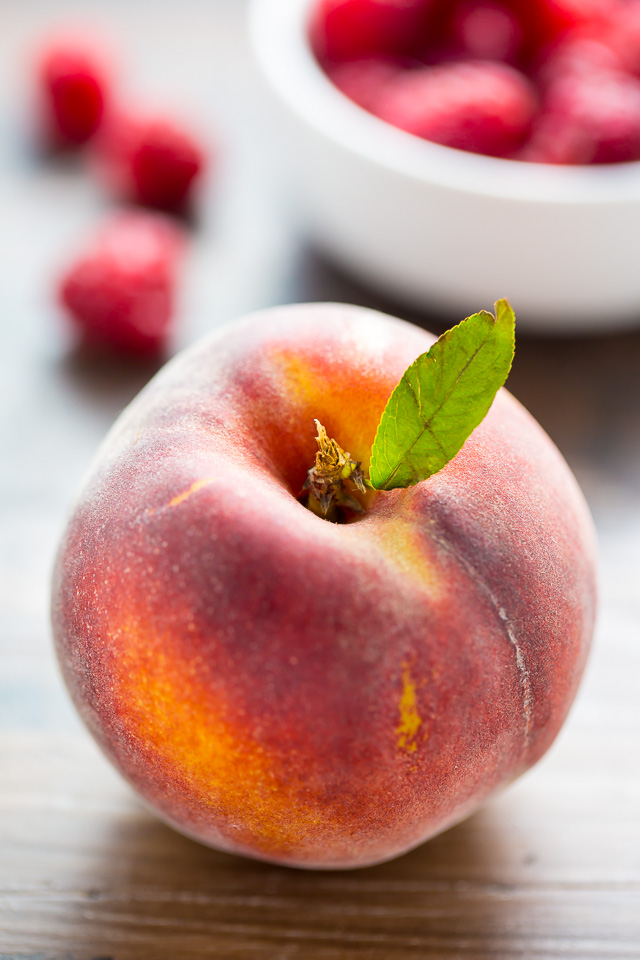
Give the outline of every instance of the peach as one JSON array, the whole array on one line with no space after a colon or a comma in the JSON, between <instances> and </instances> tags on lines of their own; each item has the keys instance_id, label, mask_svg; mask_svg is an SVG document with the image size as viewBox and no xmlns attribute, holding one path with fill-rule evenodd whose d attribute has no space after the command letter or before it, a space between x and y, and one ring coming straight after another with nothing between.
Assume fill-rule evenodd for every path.
<instances>
[{"instance_id":1,"label":"peach","mask_svg":"<svg viewBox=\"0 0 640 960\"><path fill-rule=\"evenodd\" d=\"M316 450L314 417L366 468L375 430L389 395L408 365L432 343L431 335L409 324L361 308L310 304L272 310L223 329L178 357L155 377L114 426L89 473L61 545L54 574L53 623L60 663L74 703L104 752L152 808L179 830L215 847L297 867L358 867L396 856L455 823L537 761L552 743L576 693L591 638L595 607L594 540L590 517L576 482L556 448L528 413L504 389L456 458L434 477L407 489L368 494L367 513L347 524L330 523L304 507L298 499Z\"/></svg>"}]
</instances>

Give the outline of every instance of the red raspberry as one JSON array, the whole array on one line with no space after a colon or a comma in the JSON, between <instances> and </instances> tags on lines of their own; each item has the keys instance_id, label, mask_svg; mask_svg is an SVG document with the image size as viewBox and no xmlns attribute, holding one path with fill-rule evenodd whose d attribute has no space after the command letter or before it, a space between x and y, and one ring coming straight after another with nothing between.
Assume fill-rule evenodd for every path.
<instances>
[{"instance_id":1,"label":"red raspberry","mask_svg":"<svg viewBox=\"0 0 640 960\"><path fill-rule=\"evenodd\" d=\"M537 102L534 90L523 75L508 65L486 61L466 61L410 71L396 79L378 105L377 114L390 123L420 137L463 150L498 156L507 156L519 148L528 135L537 110Z\"/></svg>"},{"instance_id":2,"label":"red raspberry","mask_svg":"<svg viewBox=\"0 0 640 960\"><path fill-rule=\"evenodd\" d=\"M591 153L588 134L579 124L566 117L550 113L543 113L535 123L531 137L516 158L523 161L561 165L578 165L588 163Z\"/></svg>"},{"instance_id":3,"label":"red raspberry","mask_svg":"<svg viewBox=\"0 0 640 960\"><path fill-rule=\"evenodd\" d=\"M501 5L508 9L520 27L522 40L518 54L518 61L524 63L535 62L544 48L557 42L574 31L592 30L601 32L607 27L616 8L618 0L501 0Z\"/></svg>"},{"instance_id":4,"label":"red raspberry","mask_svg":"<svg viewBox=\"0 0 640 960\"><path fill-rule=\"evenodd\" d=\"M567 37L553 48L549 50L538 72L537 78L544 90L566 77L579 75L586 76L594 76L603 72L608 73L620 71L622 65L619 56L600 37L577 31Z\"/></svg>"},{"instance_id":5,"label":"red raspberry","mask_svg":"<svg viewBox=\"0 0 640 960\"><path fill-rule=\"evenodd\" d=\"M193 190L206 165L205 151L195 137L178 121L162 115L118 112L110 118L96 144L96 161L102 177L113 192L128 200L167 211L177 211L186 207L192 196Z\"/></svg>"},{"instance_id":6,"label":"red raspberry","mask_svg":"<svg viewBox=\"0 0 640 960\"><path fill-rule=\"evenodd\" d=\"M525 149L523 158L552 163L598 164L632 161L640 158L640 81L626 74L604 71L598 74L575 74L566 76L550 86L547 94L545 112L534 132L530 143Z\"/></svg>"},{"instance_id":7,"label":"red raspberry","mask_svg":"<svg viewBox=\"0 0 640 960\"><path fill-rule=\"evenodd\" d=\"M331 80L340 91L364 109L375 112L377 104L390 83L403 68L400 61L389 58L371 58L356 60L328 67L327 72Z\"/></svg>"},{"instance_id":8,"label":"red raspberry","mask_svg":"<svg viewBox=\"0 0 640 960\"><path fill-rule=\"evenodd\" d=\"M44 141L53 146L71 146L83 144L93 136L101 125L109 98L110 80L106 57L91 39L70 35L49 39L38 56L36 69L37 85Z\"/></svg>"},{"instance_id":9,"label":"red raspberry","mask_svg":"<svg viewBox=\"0 0 640 960\"><path fill-rule=\"evenodd\" d=\"M616 10L618 0L538 0L532 6L532 12L541 26L546 39L553 41L574 30L580 29L603 28L609 23ZM532 0L523 0L528 3Z\"/></svg>"},{"instance_id":10,"label":"red raspberry","mask_svg":"<svg viewBox=\"0 0 640 960\"><path fill-rule=\"evenodd\" d=\"M177 264L185 242L182 231L172 223L152 214L129 213L118 215L102 229L92 244L63 275L59 288L59 299L87 343L108 348L118 353L141 356L158 354L166 347L174 312Z\"/></svg>"},{"instance_id":11,"label":"red raspberry","mask_svg":"<svg viewBox=\"0 0 640 960\"><path fill-rule=\"evenodd\" d=\"M419 46L420 31L433 0L317 0L311 17L310 34L313 48L320 61L336 62L387 54L391 55L409 52L412 47Z\"/></svg>"},{"instance_id":12,"label":"red raspberry","mask_svg":"<svg viewBox=\"0 0 640 960\"><path fill-rule=\"evenodd\" d=\"M515 13L503 4L484 0L466 0L455 8L451 30L453 45L463 55L475 59L501 60L507 62L516 62L523 43L523 28Z\"/></svg>"},{"instance_id":13,"label":"red raspberry","mask_svg":"<svg viewBox=\"0 0 640 960\"><path fill-rule=\"evenodd\" d=\"M632 74L640 75L640 2L627 2L613 21L607 34L605 40L618 57L623 68Z\"/></svg>"}]
</instances>

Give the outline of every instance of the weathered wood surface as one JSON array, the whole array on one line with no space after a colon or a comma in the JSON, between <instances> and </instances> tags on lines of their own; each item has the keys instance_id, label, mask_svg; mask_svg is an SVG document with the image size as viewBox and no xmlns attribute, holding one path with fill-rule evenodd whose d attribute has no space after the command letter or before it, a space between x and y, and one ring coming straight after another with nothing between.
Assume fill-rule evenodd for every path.
<instances>
[{"instance_id":1,"label":"weathered wood surface","mask_svg":"<svg viewBox=\"0 0 640 960\"><path fill-rule=\"evenodd\" d=\"M602 604L595 651L577 704L556 746L538 767L469 821L394 863L354 873L299 873L216 854L181 837L148 814L108 765L78 723L62 689L51 650L47 614L49 569L66 508L90 457L109 424L152 371L97 364L74 354L52 306L49 286L66 248L99 218L107 203L91 183L63 165L42 165L29 152L21 112L19 70L29 41L42 26L73 7L57 1L3 2L0 14L0 604L0 957L52 960L199 960L208 956L233 960L389 960L409 957L422 960L629 960L640 953L640 332L574 341L521 341L511 386L559 443L582 483L595 514L602 550ZM263 160L264 120L255 106L243 35L241 0L155 4L141 2L94 5L115 35L124 36L130 86L188 99L196 114L224 128L227 162L221 166L218 189L208 192L196 234L183 314L182 343L250 308L293 299L343 299L371 302L371 298L302 247L277 205Z\"/></svg>"}]
</instances>

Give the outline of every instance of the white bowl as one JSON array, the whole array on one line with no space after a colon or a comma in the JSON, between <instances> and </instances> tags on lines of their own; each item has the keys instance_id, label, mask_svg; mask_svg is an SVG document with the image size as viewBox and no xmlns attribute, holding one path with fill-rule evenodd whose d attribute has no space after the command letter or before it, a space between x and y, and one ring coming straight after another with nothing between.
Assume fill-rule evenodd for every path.
<instances>
[{"instance_id":1,"label":"white bowl","mask_svg":"<svg viewBox=\"0 0 640 960\"><path fill-rule=\"evenodd\" d=\"M462 316L491 305L499 297L509 296L523 329L562 333L611 329L636 323L640 316L640 162L593 167L559 167L484 157L427 142L392 127L359 107L336 89L315 60L307 39L307 24L313 0L252 0L250 19L252 46L275 108L281 162L301 218L316 244L334 260L370 285L410 305Z\"/></svg>"}]
</instances>

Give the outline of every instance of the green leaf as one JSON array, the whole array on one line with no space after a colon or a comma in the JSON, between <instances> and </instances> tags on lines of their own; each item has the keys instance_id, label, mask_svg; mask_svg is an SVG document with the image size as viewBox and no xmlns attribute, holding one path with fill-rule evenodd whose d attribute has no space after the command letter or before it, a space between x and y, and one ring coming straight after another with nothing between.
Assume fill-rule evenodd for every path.
<instances>
[{"instance_id":1,"label":"green leaf","mask_svg":"<svg viewBox=\"0 0 640 960\"><path fill-rule=\"evenodd\" d=\"M475 428L481 423L491 406L497 392L507 379L513 360L515 345L515 316L507 299L495 303L496 317L485 311L473 315L442 335L429 351L418 358L407 370L389 399L378 428L371 455L370 482L375 489L386 490L413 485L437 473L456 455Z\"/></svg>"}]
</instances>

